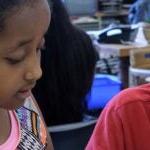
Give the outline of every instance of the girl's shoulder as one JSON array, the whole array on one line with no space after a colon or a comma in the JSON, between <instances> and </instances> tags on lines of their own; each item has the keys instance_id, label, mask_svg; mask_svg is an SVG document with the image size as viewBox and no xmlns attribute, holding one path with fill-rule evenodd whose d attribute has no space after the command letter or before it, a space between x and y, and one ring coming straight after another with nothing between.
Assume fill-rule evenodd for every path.
<instances>
[{"instance_id":1,"label":"girl's shoulder","mask_svg":"<svg viewBox=\"0 0 150 150\"><path fill-rule=\"evenodd\" d=\"M33 101L32 97L28 97L23 107L20 107L20 108L16 110L17 117L19 122L20 122L21 132L21 141L19 145L20 150L21 149L24 149L28 147L28 149L44 149L44 148L46 145L47 141L46 130L43 122L41 118L37 108L34 102Z\"/></svg>"}]
</instances>

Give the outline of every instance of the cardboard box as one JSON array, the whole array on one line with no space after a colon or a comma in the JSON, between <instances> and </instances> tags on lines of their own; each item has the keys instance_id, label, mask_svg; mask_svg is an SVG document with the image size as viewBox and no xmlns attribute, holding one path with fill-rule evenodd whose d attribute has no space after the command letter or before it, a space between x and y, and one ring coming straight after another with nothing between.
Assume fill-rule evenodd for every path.
<instances>
[{"instance_id":1,"label":"cardboard box","mask_svg":"<svg viewBox=\"0 0 150 150\"><path fill-rule=\"evenodd\" d=\"M132 49L130 52L130 63L131 67L137 68L141 68L145 69L143 68L149 69L150 67L150 46L145 46L147 47Z\"/></svg>"}]
</instances>

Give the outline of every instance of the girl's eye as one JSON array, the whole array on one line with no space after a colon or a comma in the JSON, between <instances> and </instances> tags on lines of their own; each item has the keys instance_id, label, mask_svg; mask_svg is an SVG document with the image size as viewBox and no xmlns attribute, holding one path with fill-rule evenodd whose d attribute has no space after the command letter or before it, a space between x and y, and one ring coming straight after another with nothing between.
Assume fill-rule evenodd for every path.
<instances>
[{"instance_id":1,"label":"girl's eye","mask_svg":"<svg viewBox=\"0 0 150 150\"><path fill-rule=\"evenodd\" d=\"M14 65L19 63L24 60L22 58L20 59L8 58L6 58L6 59L6 60L9 64Z\"/></svg>"}]
</instances>

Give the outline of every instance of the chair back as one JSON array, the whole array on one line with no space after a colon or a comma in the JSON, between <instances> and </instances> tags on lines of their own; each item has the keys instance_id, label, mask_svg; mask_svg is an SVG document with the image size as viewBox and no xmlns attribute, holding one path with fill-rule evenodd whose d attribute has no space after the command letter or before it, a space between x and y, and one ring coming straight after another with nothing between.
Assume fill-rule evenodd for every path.
<instances>
[{"instance_id":1,"label":"chair back","mask_svg":"<svg viewBox=\"0 0 150 150\"><path fill-rule=\"evenodd\" d=\"M48 127L48 130L51 135L52 140L54 147L55 150L84 150L85 146L86 146L91 135L93 130L96 123L96 120L91 120L89 121L73 123L62 125Z\"/></svg>"}]
</instances>

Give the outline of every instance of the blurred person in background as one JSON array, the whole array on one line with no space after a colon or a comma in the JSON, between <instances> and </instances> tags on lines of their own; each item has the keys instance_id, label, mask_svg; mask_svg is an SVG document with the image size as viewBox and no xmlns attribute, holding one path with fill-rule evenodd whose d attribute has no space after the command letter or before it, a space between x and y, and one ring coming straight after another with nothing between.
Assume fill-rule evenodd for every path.
<instances>
[{"instance_id":1,"label":"blurred person in background","mask_svg":"<svg viewBox=\"0 0 150 150\"><path fill-rule=\"evenodd\" d=\"M43 75L41 79L37 83L36 87L33 89L33 93L40 107L47 125L49 126L68 123L82 121L84 117L84 113L86 109L86 95L90 90L92 83L94 75L95 67L96 62L98 58L98 54L96 52L91 40L87 34L83 31L72 25L68 14L61 0L52 0L53 7L52 10L52 15L50 27L45 37L45 44L46 50L42 51L41 60L41 66L43 71Z\"/></svg>"}]
</instances>

